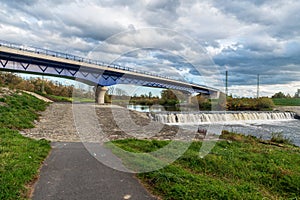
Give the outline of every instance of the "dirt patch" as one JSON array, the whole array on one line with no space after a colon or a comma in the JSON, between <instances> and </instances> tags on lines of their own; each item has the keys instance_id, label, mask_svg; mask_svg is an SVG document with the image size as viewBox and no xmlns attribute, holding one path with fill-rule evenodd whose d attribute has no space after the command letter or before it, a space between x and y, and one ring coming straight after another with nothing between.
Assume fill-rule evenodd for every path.
<instances>
[{"instance_id":1,"label":"dirt patch","mask_svg":"<svg viewBox=\"0 0 300 200\"><path fill-rule=\"evenodd\" d=\"M7 104L3 102L0 102L0 106L7 106Z\"/></svg>"},{"instance_id":2,"label":"dirt patch","mask_svg":"<svg viewBox=\"0 0 300 200\"><path fill-rule=\"evenodd\" d=\"M0 98L3 97L13 95L16 91L15 90L11 90L8 88L4 87L0 87Z\"/></svg>"}]
</instances>

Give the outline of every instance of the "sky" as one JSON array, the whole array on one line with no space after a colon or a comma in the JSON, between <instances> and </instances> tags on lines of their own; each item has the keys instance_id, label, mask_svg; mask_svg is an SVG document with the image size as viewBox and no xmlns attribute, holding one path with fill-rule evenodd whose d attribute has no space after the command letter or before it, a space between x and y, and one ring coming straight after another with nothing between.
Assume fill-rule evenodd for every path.
<instances>
[{"instance_id":1,"label":"sky","mask_svg":"<svg viewBox=\"0 0 300 200\"><path fill-rule=\"evenodd\" d=\"M140 70L148 71L177 79L218 88L224 90L225 71L228 71L228 92L234 96L241 96L256 97L257 74L260 74L260 96L269 96L280 91L293 95L300 86L300 1L296 0L207 0L138 0L119 0L59 1L33 0L23 1L11 0L7 1L0 1L0 30L1 40L49 49L99 60L109 63L123 65Z\"/></svg>"}]
</instances>

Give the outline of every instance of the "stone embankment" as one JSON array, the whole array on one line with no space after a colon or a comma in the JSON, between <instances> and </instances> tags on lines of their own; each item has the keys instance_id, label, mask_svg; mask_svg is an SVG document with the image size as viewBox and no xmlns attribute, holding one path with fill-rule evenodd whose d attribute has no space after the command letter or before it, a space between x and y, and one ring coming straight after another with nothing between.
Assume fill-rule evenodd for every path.
<instances>
[{"instance_id":1,"label":"stone embankment","mask_svg":"<svg viewBox=\"0 0 300 200\"><path fill-rule=\"evenodd\" d=\"M283 111L288 111L295 112L297 114L296 117L298 119L300 119L300 106L278 106L274 109L276 110Z\"/></svg>"},{"instance_id":2,"label":"stone embankment","mask_svg":"<svg viewBox=\"0 0 300 200\"><path fill-rule=\"evenodd\" d=\"M72 108L72 104L68 103L52 103L47 107L46 111L42 112L40 117L38 121L35 121L35 128L31 129L24 129L21 133L26 136L37 139L46 139L51 141L74 142L79 142L80 139L76 133L76 129L73 117Z\"/></svg>"},{"instance_id":3,"label":"stone embankment","mask_svg":"<svg viewBox=\"0 0 300 200\"><path fill-rule=\"evenodd\" d=\"M97 129L90 128L91 124L96 124L94 123L85 123L93 116L90 111L82 110L80 114L73 111L76 111L73 106L77 106L76 104L64 103L52 103L41 115L38 121L35 122L35 128L22 131L22 134L29 137L37 139L46 139L52 141L69 142L92 141L97 142L100 137L102 141L106 141L129 138L168 140L180 140L203 139L204 136L193 131L182 130L175 126L164 125L158 122L153 122L147 114L129 110L122 107L105 105L101 106L92 104L87 104L83 107L91 107L95 112L95 116L97 116L97 125L101 127ZM81 116L84 122L79 121L75 119L76 114ZM82 127L87 131L82 131ZM90 119L91 122L95 119ZM76 131L79 130L80 134Z\"/></svg>"}]
</instances>

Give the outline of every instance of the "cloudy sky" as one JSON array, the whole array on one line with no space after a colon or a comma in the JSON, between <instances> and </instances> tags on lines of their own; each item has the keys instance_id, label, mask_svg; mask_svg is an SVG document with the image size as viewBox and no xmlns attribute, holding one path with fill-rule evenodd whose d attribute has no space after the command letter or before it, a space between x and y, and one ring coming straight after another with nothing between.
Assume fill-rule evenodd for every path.
<instances>
[{"instance_id":1,"label":"cloudy sky","mask_svg":"<svg viewBox=\"0 0 300 200\"><path fill-rule=\"evenodd\" d=\"M130 0L126 1L120 0L59 1L33 0L24 1L10 0L2 0L0 4L0 35L2 40L50 49L100 60L111 63L120 64L142 70L149 71L196 83L219 87L223 85L225 70L229 72L229 93L238 96L256 96L256 76L260 73L261 95L271 95L279 90L293 95L300 86L300 0L221 0L203 0L199 1L191 0Z\"/></svg>"}]
</instances>

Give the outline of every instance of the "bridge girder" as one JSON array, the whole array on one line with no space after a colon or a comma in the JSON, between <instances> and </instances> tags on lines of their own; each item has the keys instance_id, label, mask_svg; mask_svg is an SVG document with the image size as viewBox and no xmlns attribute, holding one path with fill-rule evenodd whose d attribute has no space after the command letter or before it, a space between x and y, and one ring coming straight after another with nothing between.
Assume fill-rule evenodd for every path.
<instances>
[{"instance_id":1,"label":"bridge girder","mask_svg":"<svg viewBox=\"0 0 300 200\"><path fill-rule=\"evenodd\" d=\"M6 56L4 57L0 52L0 70L14 72L33 74L44 75L66 78L76 80L90 85L94 85L109 86L117 84L130 84L139 85L147 87L166 88L180 90L192 93L198 92L207 94L209 91L203 90L195 89L178 85L174 85L163 82L154 82L149 79L145 78L140 78L124 74L112 72L108 70L103 71L99 70L97 71L89 69L83 66L68 66L63 64L59 65L58 63L43 63L37 62L33 60L27 60L17 59L13 57Z\"/></svg>"},{"instance_id":2,"label":"bridge girder","mask_svg":"<svg viewBox=\"0 0 300 200\"><path fill-rule=\"evenodd\" d=\"M219 91L214 89L210 89L206 86L199 86L174 80L159 76L152 76L150 73L140 74L135 70L127 71L122 68L108 66L96 64L87 59L80 58L75 56L65 55L67 57L56 57L56 54L39 53L36 49L34 52L16 48L11 49L6 47L7 46L2 47L0 42L0 70L33 74L46 75L71 79L95 86L109 86L117 84L131 84L149 87L166 88L184 91L191 94L198 93L206 94L210 95ZM41 50L46 52L49 50Z\"/></svg>"}]
</instances>

